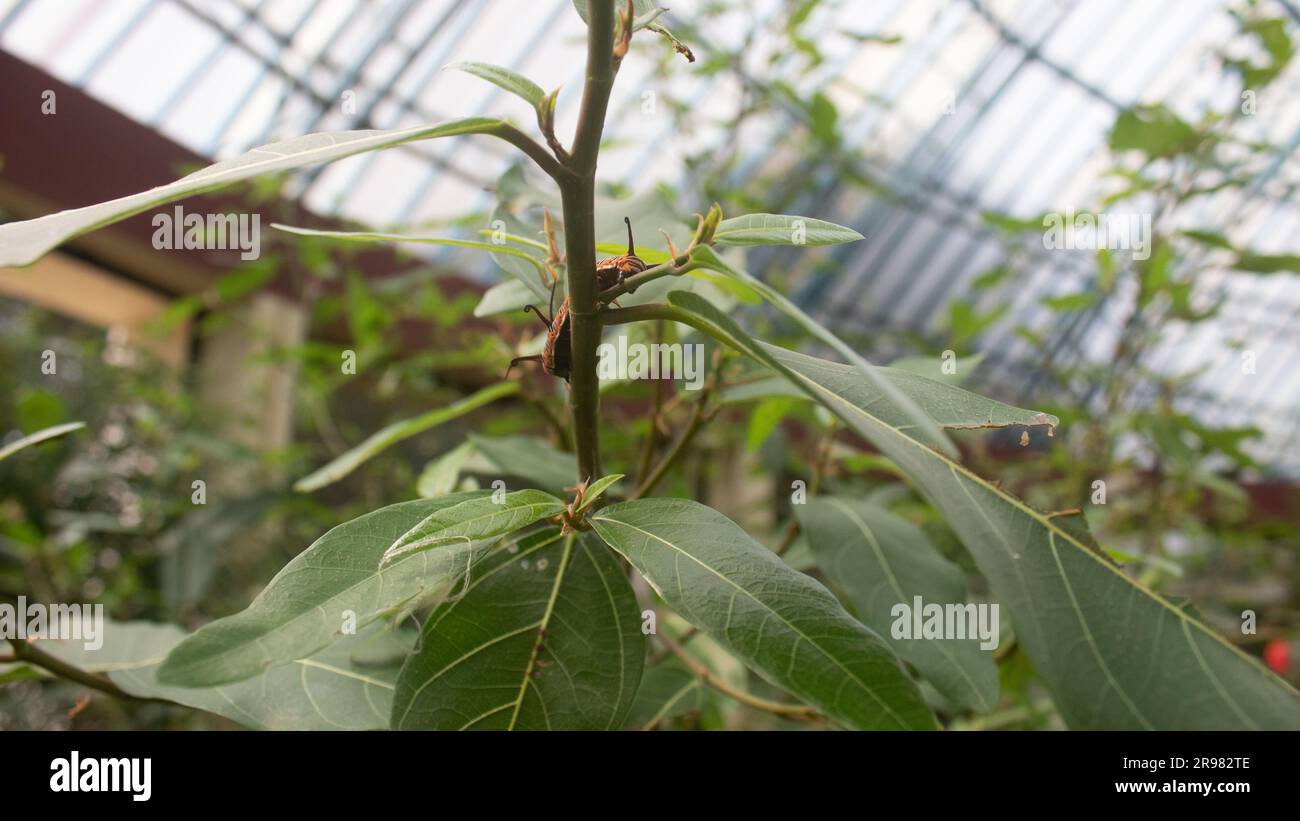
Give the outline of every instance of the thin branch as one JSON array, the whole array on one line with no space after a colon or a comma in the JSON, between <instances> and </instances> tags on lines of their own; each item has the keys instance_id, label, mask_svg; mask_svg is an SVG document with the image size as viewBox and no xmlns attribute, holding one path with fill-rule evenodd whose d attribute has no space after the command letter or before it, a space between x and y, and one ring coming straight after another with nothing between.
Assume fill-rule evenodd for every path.
<instances>
[{"instance_id":1,"label":"thin branch","mask_svg":"<svg viewBox=\"0 0 1300 821\"><path fill-rule=\"evenodd\" d=\"M163 703L172 703L163 700L138 697L124 691L107 677L86 671L39 649L31 642L14 639L10 639L14 659L43 669L61 678L66 679L112 696L133 701Z\"/></svg>"},{"instance_id":2,"label":"thin branch","mask_svg":"<svg viewBox=\"0 0 1300 821\"><path fill-rule=\"evenodd\" d=\"M702 267L697 262L692 260L687 255L682 255L674 259L649 268L642 272L627 278L623 282L600 293L597 300L605 305L619 297L635 290L643 285L666 276L679 276Z\"/></svg>"},{"instance_id":3,"label":"thin branch","mask_svg":"<svg viewBox=\"0 0 1300 821\"><path fill-rule=\"evenodd\" d=\"M540 144L514 126L508 123L500 123L488 131L484 132L505 140L521 150L539 166L546 173L559 184L569 176L569 172Z\"/></svg>"},{"instance_id":4,"label":"thin branch","mask_svg":"<svg viewBox=\"0 0 1300 821\"><path fill-rule=\"evenodd\" d=\"M798 520L792 518L787 525L781 541L774 549L775 555L782 556L789 549L796 539L801 530L800 524Z\"/></svg>"},{"instance_id":5,"label":"thin branch","mask_svg":"<svg viewBox=\"0 0 1300 821\"><path fill-rule=\"evenodd\" d=\"M685 430L657 465L628 498L639 499L652 492L657 485L685 451L700 429L716 415L717 410L705 412L709 392L708 388L694 406L691 418Z\"/></svg>"},{"instance_id":6,"label":"thin branch","mask_svg":"<svg viewBox=\"0 0 1300 821\"><path fill-rule=\"evenodd\" d=\"M653 384L653 406L649 421L649 425L637 471L637 477L643 477L649 474L654 454L658 447L660 418L663 411L664 380L656 379ZM662 344L664 337L664 323L660 320L656 325L655 341Z\"/></svg>"},{"instance_id":7,"label":"thin branch","mask_svg":"<svg viewBox=\"0 0 1300 821\"><path fill-rule=\"evenodd\" d=\"M766 700L734 687L713 674L709 668L689 653L678 643L661 631L655 637L695 675L705 683L731 699L756 709L771 713L787 719L810 721L821 721L824 717L813 708L805 705L788 704Z\"/></svg>"}]
</instances>

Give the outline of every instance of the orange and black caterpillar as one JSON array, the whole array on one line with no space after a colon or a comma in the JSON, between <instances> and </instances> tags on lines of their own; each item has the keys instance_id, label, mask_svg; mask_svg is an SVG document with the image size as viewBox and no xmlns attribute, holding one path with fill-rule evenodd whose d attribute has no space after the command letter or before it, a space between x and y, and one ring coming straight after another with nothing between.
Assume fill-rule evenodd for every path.
<instances>
[{"instance_id":1,"label":"orange and black caterpillar","mask_svg":"<svg viewBox=\"0 0 1300 821\"><path fill-rule=\"evenodd\" d=\"M516 365L522 362L541 362L545 371L552 376L568 380L571 372L571 362L569 298L565 297L558 311L553 308L554 286L552 286L552 307L554 314L547 318L535 305L525 305L523 310L534 312L547 328L547 335L542 354L518 357L511 361L507 373ZM596 264L596 276L598 291L603 292L622 284L625 278L648 269L646 263L636 255L630 219L624 217L628 233L628 252L624 255L603 259Z\"/></svg>"}]
</instances>

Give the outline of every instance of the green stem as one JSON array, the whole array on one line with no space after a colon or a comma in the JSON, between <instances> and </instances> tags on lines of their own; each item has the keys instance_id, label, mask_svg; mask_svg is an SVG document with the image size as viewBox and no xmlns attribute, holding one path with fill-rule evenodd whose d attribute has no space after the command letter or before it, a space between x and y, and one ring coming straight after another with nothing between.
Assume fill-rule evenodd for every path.
<instances>
[{"instance_id":1,"label":"green stem","mask_svg":"<svg viewBox=\"0 0 1300 821\"><path fill-rule=\"evenodd\" d=\"M507 123L502 123L495 126L486 133L504 140L518 148L535 162L544 171L558 183L562 181L566 174L566 169L540 144L514 126Z\"/></svg>"},{"instance_id":2,"label":"green stem","mask_svg":"<svg viewBox=\"0 0 1300 821\"><path fill-rule=\"evenodd\" d=\"M663 632L658 632L656 636L662 644L686 666L689 670L706 684L728 697L742 704L792 720L817 721L823 720L821 714L814 708L804 705L780 703L761 698L734 687L712 673L708 667L689 653L677 642Z\"/></svg>"},{"instance_id":3,"label":"green stem","mask_svg":"<svg viewBox=\"0 0 1300 821\"><path fill-rule=\"evenodd\" d=\"M685 451L700 429L712 418L713 414L705 412L704 408L708 398L707 393L695 404L691 419L686 429L663 458L631 495L629 499L639 499L652 492L657 485Z\"/></svg>"},{"instance_id":4,"label":"green stem","mask_svg":"<svg viewBox=\"0 0 1300 821\"><path fill-rule=\"evenodd\" d=\"M13 649L14 659L43 669L61 678L66 679L112 696L128 700L162 703L170 703L161 700L137 697L124 691L106 677L83 670L39 649L32 643L27 641L11 639L10 644Z\"/></svg>"},{"instance_id":5,"label":"green stem","mask_svg":"<svg viewBox=\"0 0 1300 821\"><path fill-rule=\"evenodd\" d=\"M569 250L568 284L571 338L570 400L573 417L573 428L579 468L578 482L601 477L598 434L599 426L599 385L596 373L598 347L601 335L601 323L598 313L594 250L596 243L594 220L595 170L605 116L614 79L613 44L613 0L596 0L588 5L588 49L584 90L572 152L564 166L566 172L555 178L561 190L566 246Z\"/></svg>"}]
</instances>

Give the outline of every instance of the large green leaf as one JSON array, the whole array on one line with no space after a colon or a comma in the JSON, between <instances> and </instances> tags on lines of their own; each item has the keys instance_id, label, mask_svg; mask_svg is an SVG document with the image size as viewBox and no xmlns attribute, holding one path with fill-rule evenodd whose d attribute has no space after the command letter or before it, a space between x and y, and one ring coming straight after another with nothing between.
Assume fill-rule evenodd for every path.
<instances>
[{"instance_id":1,"label":"large green leaf","mask_svg":"<svg viewBox=\"0 0 1300 821\"><path fill-rule=\"evenodd\" d=\"M953 455L957 453L953 445L927 414L910 398L895 388L879 373L878 369L854 351L850 347L779 292L747 272L728 265L708 246L701 245L692 251L692 258L700 264L741 281L759 293L774 306L794 320L815 338L829 346L861 372L864 377L875 385L887 402L906 415L921 432L922 438L929 444Z\"/></svg>"},{"instance_id":2,"label":"large green leaf","mask_svg":"<svg viewBox=\"0 0 1300 821\"><path fill-rule=\"evenodd\" d=\"M22 437L0 449L0 461L21 450L51 439L56 438L85 427L85 422L71 422L47 428Z\"/></svg>"},{"instance_id":3,"label":"large green leaf","mask_svg":"<svg viewBox=\"0 0 1300 821\"><path fill-rule=\"evenodd\" d=\"M643 499L609 506L588 519L602 538L634 564L674 610L709 635L770 682L783 687L847 726L863 729L934 728L934 720L916 688L881 638L852 618L825 588L808 576L793 570L723 515L694 501L675 499Z\"/></svg>"},{"instance_id":4,"label":"large green leaf","mask_svg":"<svg viewBox=\"0 0 1300 821\"><path fill-rule=\"evenodd\" d=\"M1146 589L1105 557L1093 544L1081 517L1039 512L903 431L871 384L833 364L753 341L728 317L690 294L672 294L674 303L695 313L721 337L793 381L892 459L930 498L969 549L1000 602L1010 610L1018 638L1071 727L1083 729L1155 728L1160 729L1300 729L1300 697L1291 687L1189 614Z\"/></svg>"},{"instance_id":5,"label":"large green leaf","mask_svg":"<svg viewBox=\"0 0 1300 821\"><path fill-rule=\"evenodd\" d=\"M461 544L469 544L509 534L545 518L557 515L564 510L563 502L541 491L530 489L470 499L434 512L396 539L380 558L381 566L399 561L413 554Z\"/></svg>"},{"instance_id":6,"label":"large green leaf","mask_svg":"<svg viewBox=\"0 0 1300 821\"><path fill-rule=\"evenodd\" d=\"M856 616L885 639L903 659L915 666L929 682L954 704L986 712L997 702L998 676L991 649L981 649L979 638L955 639L894 638L892 628L895 618L892 608L901 603L911 608L917 595L926 604L965 604L967 596L963 572L939 553L919 528L878 506L838 497L815 497L794 508L818 566L834 586L844 591Z\"/></svg>"},{"instance_id":7,"label":"large green leaf","mask_svg":"<svg viewBox=\"0 0 1300 821\"><path fill-rule=\"evenodd\" d=\"M757 213L726 219L720 222L713 236L718 244L743 246L766 245L819 246L854 242L865 238L858 232L837 224L806 217Z\"/></svg>"},{"instance_id":8,"label":"large green leaf","mask_svg":"<svg viewBox=\"0 0 1300 821\"><path fill-rule=\"evenodd\" d=\"M554 528L520 541L517 550L500 550L473 566L464 591L436 609L425 623L419 647L402 668L392 711L393 729L608 729L620 727L636 693L644 661L644 644L636 600L622 567L612 553L593 536L563 536Z\"/></svg>"},{"instance_id":9,"label":"large green leaf","mask_svg":"<svg viewBox=\"0 0 1300 821\"><path fill-rule=\"evenodd\" d=\"M426 601L437 601L452 587L486 545L482 543L459 543L436 550L419 552L380 567L381 556L399 538L434 512L474 499L487 497L484 491L393 504L333 528L286 565L243 612L207 624L175 647L157 673L160 683L191 687L211 686L249 678L275 666L312 655L340 637L353 615L358 629L392 611Z\"/></svg>"},{"instance_id":10,"label":"large green leaf","mask_svg":"<svg viewBox=\"0 0 1300 821\"><path fill-rule=\"evenodd\" d=\"M163 699L220 715L253 729L284 730L366 730L387 728L397 672L410 649L415 632L395 632L376 624L344 638L315 654L238 683L204 689L161 685L154 677L158 666L173 647L185 637L185 632L177 626L142 622L108 622L104 628L104 645L96 650L86 650L80 640L42 640L42 649L89 672L105 674L125 692L141 697Z\"/></svg>"},{"instance_id":11,"label":"large green leaf","mask_svg":"<svg viewBox=\"0 0 1300 821\"><path fill-rule=\"evenodd\" d=\"M421 126L392 130L368 130L312 134L255 148L244 154L197 171L177 181L128 196L89 206L67 210L30 220L0 225L0 266L20 266L29 264L64 241L163 204L217 189L257 176L340 159L356 154L419 140L474 133L490 133L503 126L502 121L488 118L467 118L433 126Z\"/></svg>"},{"instance_id":12,"label":"large green leaf","mask_svg":"<svg viewBox=\"0 0 1300 821\"><path fill-rule=\"evenodd\" d=\"M464 415L495 400L518 393L521 387L518 382L508 381L492 385L442 408L435 409L414 418L393 423L376 432L361 443L295 483L294 489L301 492L310 492L342 479L363 463L394 444Z\"/></svg>"},{"instance_id":13,"label":"large green leaf","mask_svg":"<svg viewBox=\"0 0 1300 821\"><path fill-rule=\"evenodd\" d=\"M544 439L530 436L512 436L490 437L471 434L470 440L481 455L506 476L514 476L526 480L536 487L559 494L568 486L572 486L577 479L577 460L574 454L557 450Z\"/></svg>"},{"instance_id":14,"label":"large green leaf","mask_svg":"<svg viewBox=\"0 0 1300 821\"><path fill-rule=\"evenodd\" d=\"M937 425L948 430L1044 426L1053 434L1059 421L1055 415L1014 407L965 390L950 382L938 381L911 371L888 366L876 369L889 384L906 395L924 409ZM722 401L731 402L747 401L762 397L794 398L817 401L786 378L775 377L744 383L724 392ZM913 430L914 426L895 408L882 402L883 395L874 385L863 382L862 390L871 396L881 414L888 417L901 430ZM808 358L817 367L836 378L859 379L858 372L852 367L824 360ZM676 292L673 296L674 302L681 302Z\"/></svg>"}]
</instances>

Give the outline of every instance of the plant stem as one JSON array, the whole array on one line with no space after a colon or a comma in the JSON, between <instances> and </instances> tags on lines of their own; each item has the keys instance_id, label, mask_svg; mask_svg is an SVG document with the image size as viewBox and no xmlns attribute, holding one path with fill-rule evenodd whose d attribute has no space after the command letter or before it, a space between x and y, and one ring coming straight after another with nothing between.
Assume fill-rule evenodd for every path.
<instances>
[{"instance_id":1,"label":"plant stem","mask_svg":"<svg viewBox=\"0 0 1300 821\"><path fill-rule=\"evenodd\" d=\"M774 549L775 555L782 556L790 547L796 539L801 529L798 519L791 519L786 528L781 541Z\"/></svg>"},{"instance_id":2,"label":"plant stem","mask_svg":"<svg viewBox=\"0 0 1300 821\"><path fill-rule=\"evenodd\" d=\"M653 490L684 452L703 425L712 419L714 413L706 413L704 409L708 398L707 391L694 406L691 419L682 434L649 475L645 477L629 498L634 499L642 498Z\"/></svg>"},{"instance_id":3,"label":"plant stem","mask_svg":"<svg viewBox=\"0 0 1300 821\"><path fill-rule=\"evenodd\" d=\"M83 670L39 649L33 644L27 641L11 639L10 644L13 649L13 659L44 669L57 676L122 699L145 702L170 703L157 699L142 698L123 691L107 677Z\"/></svg>"},{"instance_id":4,"label":"plant stem","mask_svg":"<svg viewBox=\"0 0 1300 821\"><path fill-rule=\"evenodd\" d=\"M603 126L614 78L613 41L613 0L595 0L588 5L588 48L584 88L572 153L564 166L566 172L555 178L561 190L568 264L569 311L571 331L570 399L579 471L578 482L601 477L598 434L599 418L599 397L596 371L601 325L597 310L594 249L596 244L594 220L595 171Z\"/></svg>"},{"instance_id":5,"label":"plant stem","mask_svg":"<svg viewBox=\"0 0 1300 821\"><path fill-rule=\"evenodd\" d=\"M508 142L518 148L536 163L545 172L554 179L557 183L561 183L566 174L566 169L540 144L514 126L507 123L502 123L495 126L489 131L485 132Z\"/></svg>"},{"instance_id":6,"label":"plant stem","mask_svg":"<svg viewBox=\"0 0 1300 821\"><path fill-rule=\"evenodd\" d=\"M678 642L661 632L656 635L660 642L682 662L688 669L705 683L730 698L745 705L789 719L811 721L821 720L822 716L814 708L804 705L788 704L766 700L734 687L715 676L707 666L686 651Z\"/></svg>"},{"instance_id":7,"label":"plant stem","mask_svg":"<svg viewBox=\"0 0 1300 821\"><path fill-rule=\"evenodd\" d=\"M653 406L649 422L649 428L644 443L637 474L638 478L649 475L654 454L658 448L660 419L663 408L664 380L655 379L653 385ZM663 343L664 333L664 323L660 320L656 325L655 341L659 343Z\"/></svg>"},{"instance_id":8,"label":"plant stem","mask_svg":"<svg viewBox=\"0 0 1300 821\"><path fill-rule=\"evenodd\" d=\"M624 280L621 284L608 289L600 293L598 298L599 302L606 304L611 302L618 297L635 290L645 284L667 276L678 276L702 267L685 255L681 255L674 259L649 268Z\"/></svg>"}]
</instances>

